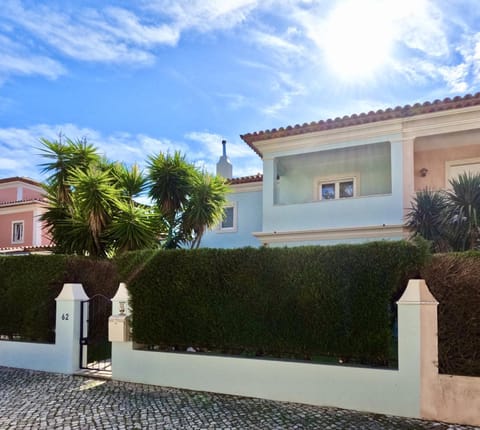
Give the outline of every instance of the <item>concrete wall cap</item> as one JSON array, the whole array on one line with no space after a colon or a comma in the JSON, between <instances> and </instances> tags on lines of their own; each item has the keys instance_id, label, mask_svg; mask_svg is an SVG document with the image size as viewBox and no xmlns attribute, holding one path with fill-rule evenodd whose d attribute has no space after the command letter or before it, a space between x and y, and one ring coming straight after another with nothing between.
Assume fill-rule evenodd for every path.
<instances>
[{"instance_id":1,"label":"concrete wall cap","mask_svg":"<svg viewBox=\"0 0 480 430\"><path fill-rule=\"evenodd\" d=\"M85 301L90 299L85 292L81 283L64 283L62 290L55 300L58 301Z\"/></svg>"},{"instance_id":2,"label":"concrete wall cap","mask_svg":"<svg viewBox=\"0 0 480 430\"><path fill-rule=\"evenodd\" d=\"M112 299L110 300L118 302L123 301L128 301L129 297L126 283L122 282L121 281L118 288L116 293Z\"/></svg>"},{"instance_id":3,"label":"concrete wall cap","mask_svg":"<svg viewBox=\"0 0 480 430\"><path fill-rule=\"evenodd\" d=\"M401 305L412 304L419 304L438 305L438 302L429 290L425 280L421 279L410 279L405 291L400 299L397 304Z\"/></svg>"}]
</instances>

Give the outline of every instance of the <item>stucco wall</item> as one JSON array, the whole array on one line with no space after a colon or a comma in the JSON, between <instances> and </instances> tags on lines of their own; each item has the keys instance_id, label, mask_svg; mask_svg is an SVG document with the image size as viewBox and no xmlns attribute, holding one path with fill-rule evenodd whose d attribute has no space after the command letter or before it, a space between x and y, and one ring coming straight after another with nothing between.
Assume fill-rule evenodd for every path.
<instances>
[{"instance_id":1,"label":"stucco wall","mask_svg":"<svg viewBox=\"0 0 480 430\"><path fill-rule=\"evenodd\" d=\"M462 160L472 158L480 158L480 139L479 144L466 146L454 146L447 148L420 150L415 151L414 158L415 183L414 184L416 191L421 190L427 187L434 189L441 189L445 188L446 182L446 161ZM427 175L422 177L419 171L423 168L428 169Z\"/></svg>"},{"instance_id":2,"label":"stucco wall","mask_svg":"<svg viewBox=\"0 0 480 430\"><path fill-rule=\"evenodd\" d=\"M38 199L42 198L44 196L43 195L40 191L31 189L24 187L23 188L23 200Z\"/></svg>"},{"instance_id":3,"label":"stucco wall","mask_svg":"<svg viewBox=\"0 0 480 430\"><path fill-rule=\"evenodd\" d=\"M366 196L378 194L391 194L391 166L390 143L386 143L363 145L333 150L321 151L305 154L276 158L277 179L274 184L275 188L275 195L274 202L279 205L288 204L307 203L318 199L317 182L344 178L355 177L356 196Z\"/></svg>"},{"instance_id":4,"label":"stucco wall","mask_svg":"<svg viewBox=\"0 0 480 430\"><path fill-rule=\"evenodd\" d=\"M17 191L16 187L12 188L0 189L0 202L13 202L17 200Z\"/></svg>"},{"instance_id":5,"label":"stucco wall","mask_svg":"<svg viewBox=\"0 0 480 430\"><path fill-rule=\"evenodd\" d=\"M299 230L358 227L380 225L397 225L403 223L403 153L402 142L390 135L390 163L392 167L391 178L391 194L383 195L313 202L301 204L281 205L276 205L274 192L276 177L276 156L264 157L264 166L263 225L263 232L279 232ZM359 144L363 142L349 142L341 145L349 145ZM386 137L379 142L388 141ZM309 188L311 194L311 184Z\"/></svg>"},{"instance_id":6,"label":"stucco wall","mask_svg":"<svg viewBox=\"0 0 480 430\"><path fill-rule=\"evenodd\" d=\"M12 221L24 221L24 240L22 244L18 244L23 246L31 246L33 239L33 222L34 212L30 210L20 212L3 214L0 215L0 247L9 247L17 245L17 244L12 244Z\"/></svg>"},{"instance_id":7,"label":"stucco wall","mask_svg":"<svg viewBox=\"0 0 480 430\"><path fill-rule=\"evenodd\" d=\"M249 246L256 247L260 245L259 241L252 235L252 232L261 231L262 227L262 191L253 191L249 192L232 192L227 197L228 201L236 204L237 212L237 231L233 232L222 232L217 229L208 230L202 239L201 247L220 248L235 248Z\"/></svg>"}]
</instances>

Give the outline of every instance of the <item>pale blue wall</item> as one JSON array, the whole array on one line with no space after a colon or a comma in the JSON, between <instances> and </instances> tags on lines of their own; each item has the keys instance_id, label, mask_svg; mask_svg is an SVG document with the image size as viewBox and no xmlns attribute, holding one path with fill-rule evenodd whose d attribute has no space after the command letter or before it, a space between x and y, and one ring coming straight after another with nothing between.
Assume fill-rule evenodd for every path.
<instances>
[{"instance_id":1,"label":"pale blue wall","mask_svg":"<svg viewBox=\"0 0 480 430\"><path fill-rule=\"evenodd\" d=\"M404 236L396 236L398 237L383 238L352 238L348 239L328 240L297 241L285 242L275 242L270 244L269 247L287 247L306 246L310 246L317 245L326 246L342 244L359 244L368 242L372 242L385 240L390 241L395 241L404 240Z\"/></svg>"},{"instance_id":2,"label":"pale blue wall","mask_svg":"<svg viewBox=\"0 0 480 430\"><path fill-rule=\"evenodd\" d=\"M274 184L276 180L276 174L275 157L265 157L264 164L263 232L267 232L352 227L365 227L379 225L398 225L403 223L403 155L401 142L399 138L381 140L391 142L390 163L392 167L391 184L391 194L346 199L311 202L298 204L282 205L274 205Z\"/></svg>"},{"instance_id":3,"label":"pale blue wall","mask_svg":"<svg viewBox=\"0 0 480 430\"><path fill-rule=\"evenodd\" d=\"M211 230L207 231L202 239L200 247L219 248L236 248L250 246L257 247L261 244L251 233L262 231L262 191L254 191L248 192L230 193L227 198L229 202L235 202L237 209L237 232L220 232L217 230Z\"/></svg>"}]
</instances>

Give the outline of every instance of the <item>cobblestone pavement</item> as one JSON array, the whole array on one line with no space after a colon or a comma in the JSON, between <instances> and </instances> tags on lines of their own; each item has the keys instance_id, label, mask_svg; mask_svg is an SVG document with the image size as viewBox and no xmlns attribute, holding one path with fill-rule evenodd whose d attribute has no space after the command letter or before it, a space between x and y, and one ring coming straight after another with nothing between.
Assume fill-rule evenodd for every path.
<instances>
[{"instance_id":1,"label":"cobblestone pavement","mask_svg":"<svg viewBox=\"0 0 480 430\"><path fill-rule=\"evenodd\" d=\"M474 429L470 427L373 414L355 412L333 408L311 406L159 387L24 370L0 367L0 429L175 429L343 429L402 429L406 430L419 429L451 430Z\"/></svg>"}]
</instances>

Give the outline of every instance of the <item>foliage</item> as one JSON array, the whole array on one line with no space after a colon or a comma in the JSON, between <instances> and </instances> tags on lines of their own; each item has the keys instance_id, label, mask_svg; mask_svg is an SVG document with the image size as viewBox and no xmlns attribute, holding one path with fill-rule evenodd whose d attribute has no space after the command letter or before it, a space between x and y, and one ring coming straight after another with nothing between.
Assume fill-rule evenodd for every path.
<instances>
[{"instance_id":1,"label":"foliage","mask_svg":"<svg viewBox=\"0 0 480 430\"><path fill-rule=\"evenodd\" d=\"M274 248L221 250L213 249L162 251L142 253L142 267L136 267L134 272L129 260L137 258L135 253L124 254L117 261L119 267L130 267L130 275L124 270L122 274L128 282L133 312L133 331L135 341L144 344L222 350L228 352L308 358L314 355L329 355L346 359L353 357L369 362L382 363L387 362L392 336L393 312L392 301L406 285L407 276L415 274L425 259L425 252L420 248L404 242L377 242L361 245L342 245L331 247Z\"/></svg>"},{"instance_id":2,"label":"foliage","mask_svg":"<svg viewBox=\"0 0 480 430\"><path fill-rule=\"evenodd\" d=\"M220 221L223 215L223 208L226 201L225 197L227 186L222 178L210 175L201 171L186 161L185 156L176 151L173 155L160 153L149 158L148 173L150 184L150 197L156 202L168 232L163 244L163 248L168 249L177 248L184 244L189 243L192 248L198 248L206 228L211 227Z\"/></svg>"},{"instance_id":3,"label":"foliage","mask_svg":"<svg viewBox=\"0 0 480 430\"><path fill-rule=\"evenodd\" d=\"M41 256L37 255L28 256L16 257L8 256L0 258L0 294L2 298L0 302L0 335L6 336L10 339L19 337L23 340L43 342L55 342L55 299L60 292L65 282L81 282L88 296L100 293L112 298L118 286L119 279L114 265L108 261L58 255Z\"/></svg>"},{"instance_id":4,"label":"foliage","mask_svg":"<svg viewBox=\"0 0 480 430\"><path fill-rule=\"evenodd\" d=\"M42 154L48 161L42 164L43 172L50 173L45 186L48 208L42 217L59 253L99 256L103 257L115 252L156 246L162 226L155 209L136 203L133 199L144 190L146 181L142 173L135 165L130 169L119 163L111 163L100 157L96 148L84 140L74 141L68 139L64 142L58 141L52 142L42 138Z\"/></svg>"},{"instance_id":5,"label":"foliage","mask_svg":"<svg viewBox=\"0 0 480 430\"><path fill-rule=\"evenodd\" d=\"M452 189L448 191L435 191L426 189L417 193L413 200L410 210L407 215L406 226L413 230L413 236L421 236L432 242L432 248L435 252L456 251L462 251L479 248L480 244L480 174L475 175L465 173L449 181Z\"/></svg>"},{"instance_id":6,"label":"foliage","mask_svg":"<svg viewBox=\"0 0 480 430\"><path fill-rule=\"evenodd\" d=\"M439 369L440 373L473 376L480 376L480 320L479 316L480 302L480 254L477 250L464 253L453 253L434 256L430 264L424 267L421 273L432 293L439 302L438 311L438 335Z\"/></svg>"},{"instance_id":7,"label":"foliage","mask_svg":"<svg viewBox=\"0 0 480 430\"><path fill-rule=\"evenodd\" d=\"M221 221L227 188L223 179L201 171L191 164L178 151L173 155L160 153L149 158L148 181L136 164L129 169L123 164L100 157L97 148L83 140L51 141L42 138L41 154L47 161L40 165L49 176L45 185L48 208L42 217L59 253L86 255L97 257L110 256L118 252L159 247L176 248L188 243L192 247L198 247L206 229ZM139 204L133 199L147 191L157 205L153 206Z\"/></svg>"}]
</instances>

